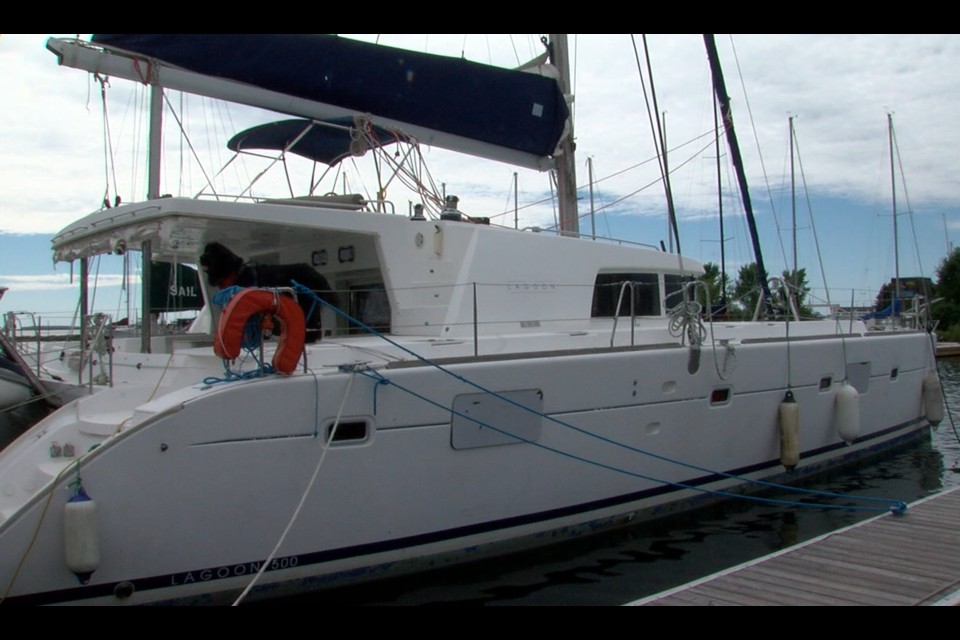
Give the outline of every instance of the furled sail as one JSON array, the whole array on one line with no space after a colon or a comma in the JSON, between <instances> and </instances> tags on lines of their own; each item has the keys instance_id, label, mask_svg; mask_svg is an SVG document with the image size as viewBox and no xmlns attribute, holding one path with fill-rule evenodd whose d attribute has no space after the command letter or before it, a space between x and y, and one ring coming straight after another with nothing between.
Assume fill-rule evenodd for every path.
<instances>
[{"instance_id":1,"label":"furled sail","mask_svg":"<svg viewBox=\"0 0 960 640\"><path fill-rule=\"evenodd\" d=\"M426 143L527 166L546 167L562 136L569 111L557 81L544 75L489 66L461 59L421 53L355 41L331 35L279 34L96 34L92 44L123 50L152 61L209 77L240 83L297 99L279 108L276 104L266 107L301 117L326 118L358 113L370 113L376 125L399 128ZM323 112L298 106L302 100L311 105L329 105L337 110ZM480 143L472 147L455 143L461 139ZM487 146L508 152L501 157ZM514 156L527 156L525 161L517 161ZM145 82L164 82L142 77Z\"/></svg>"}]
</instances>

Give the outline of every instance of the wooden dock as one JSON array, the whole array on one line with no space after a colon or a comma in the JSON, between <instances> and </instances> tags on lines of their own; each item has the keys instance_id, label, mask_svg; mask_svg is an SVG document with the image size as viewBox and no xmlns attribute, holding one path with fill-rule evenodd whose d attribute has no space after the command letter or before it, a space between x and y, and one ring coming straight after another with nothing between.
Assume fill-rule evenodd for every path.
<instances>
[{"instance_id":1,"label":"wooden dock","mask_svg":"<svg viewBox=\"0 0 960 640\"><path fill-rule=\"evenodd\" d=\"M952 342L938 342L936 348L936 358L960 357L960 343Z\"/></svg>"},{"instance_id":2,"label":"wooden dock","mask_svg":"<svg viewBox=\"0 0 960 640\"><path fill-rule=\"evenodd\" d=\"M781 606L824 605L950 606L960 604L960 489L954 489L916 502L901 516L886 514L819 537L781 552L732 568L678 588L630 603L634 606L696 605L705 606Z\"/></svg>"}]
</instances>

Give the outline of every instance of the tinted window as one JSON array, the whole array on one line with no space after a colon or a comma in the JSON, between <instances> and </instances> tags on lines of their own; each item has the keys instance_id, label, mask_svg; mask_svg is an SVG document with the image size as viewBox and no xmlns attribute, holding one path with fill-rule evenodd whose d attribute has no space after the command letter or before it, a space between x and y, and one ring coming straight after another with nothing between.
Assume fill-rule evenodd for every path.
<instances>
[{"instance_id":1,"label":"tinted window","mask_svg":"<svg viewBox=\"0 0 960 640\"><path fill-rule=\"evenodd\" d=\"M639 316L659 316L661 312L659 279L657 274L647 273L613 273L611 274L599 274L596 279L592 309L592 317L613 317L616 311L619 297L625 282L633 282L634 313ZM629 285L624 291L624 296L619 315L629 317L631 313L630 302L632 298Z\"/></svg>"},{"instance_id":2,"label":"tinted window","mask_svg":"<svg viewBox=\"0 0 960 640\"><path fill-rule=\"evenodd\" d=\"M671 275L664 275L664 305L668 310L673 308L683 301L683 297L681 293L683 285L694 280L694 278L689 276Z\"/></svg>"}]
</instances>

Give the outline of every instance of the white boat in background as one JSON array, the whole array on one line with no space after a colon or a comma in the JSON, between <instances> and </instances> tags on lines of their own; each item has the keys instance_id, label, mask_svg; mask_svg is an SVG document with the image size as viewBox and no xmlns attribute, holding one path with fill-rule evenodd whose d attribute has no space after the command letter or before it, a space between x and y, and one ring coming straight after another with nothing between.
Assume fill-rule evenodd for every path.
<instances>
[{"instance_id":1,"label":"white boat in background","mask_svg":"<svg viewBox=\"0 0 960 640\"><path fill-rule=\"evenodd\" d=\"M202 282L207 306L186 335L110 339L95 357L61 370L95 392L68 403L0 452L0 581L6 603L140 603L230 601L259 578L249 597L274 597L465 561L571 537L702 503L715 491L748 491L751 480L797 478L918 437L929 427L922 393L934 362L927 334L909 331L869 334L861 322L808 321L709 322L693 302L702 265L655 248L500 228L462 214L452 198L428 217L434 198L412 216L385 213L384 203L319 196L270 200L158 197L97 211L68 226L53 240L56 260L69 261L142 247L153 261L197 264L208 243L218 242L259 265L311 265L339 293L336 306L319 304L324 338L304 347L295 368L288 374L262 375L253 357L229 365L243 375L228 380L219 355L235 307L215 311L213 287ZM504 139L479 140L462 131L446 137L364 107L325 107L291 89L250 87L226 70L190 70L188 60L161 56L162 35L83 42L55 40L49 44L64 64L187 90L212 93L308 118L294 138L284 135L280 149L291 152L324 118L350 116L332 129L367 147L383 130L401 144L427 140L532 166L551 166L567 115L557 81L534 75L560 103L525 105L526 113L561 117L538 142L500 152ZM800 407L799 429L781 437L784 397L789 391ZM302 347L291 331L283 345L267 341L259 355L267 360ZM397 51L333 38L333 43L387 58ZM289 41L245 42L245 61ZM330 46L330 39L303 36L296 44ZM529 74L496 69L510 84ZM454 60L458 73L482 66ZM782 452L782 441L796 440L796 450ZM429 63L405 51L409 65Z\"/></svg>"},{"instance_id":2,"label":"white boat in background","mask_svg":"<svg viewBox=\"0 0 960 640\"><path fill-rule=\"evenodd\" d=\"M0 332L0 451L15 440L26 430L59 406L64 398L71 394L65 393L61 398L58 392L50 390L54 385L46 386L37 373L33 371L18 349L16 342ZM0 287L0 299L7 289Z\"/></svg>"}]
</instances>

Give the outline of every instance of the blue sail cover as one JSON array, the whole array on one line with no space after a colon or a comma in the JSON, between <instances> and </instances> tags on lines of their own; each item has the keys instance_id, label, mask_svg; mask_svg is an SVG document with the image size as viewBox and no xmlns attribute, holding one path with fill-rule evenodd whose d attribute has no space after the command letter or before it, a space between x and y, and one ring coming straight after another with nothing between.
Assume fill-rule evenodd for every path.
<instances>
[{"instance_id":1,"label":"blue sail cover","mask_svg":"<svg viewBox=\"0 0 960 640\"><path fill-rule=\"evenodd\" d=\"M551 155L560 139L569 112L556 80L539 75L485 65L461 59L414 52L361 42L330 35L290 34L94 34L93 43L123 49L198 73L248 84L280 93L432 129L540 156Z\"/></svg>"},{"instance_id":2,"label":"blue sail cover","mask_svg":"<svg viewBox=\"0 0 960 640\"><path fill-rule=\"evenodd\" d=\"M352 119L336 119L321 121L321 124L314 124L312 120L295 119L268 123L249 128L235 135L227 144L228 149L237 152L256 150L289 151L311 160L333 165L351 155L351 134L348 130L323 126L323 122L346 127L353 125ZM382 147L398 140L387 131L379 127L371 127L370 133ZM296 139L296 144L290 146Z\"/></svg>"}]
</instances>

